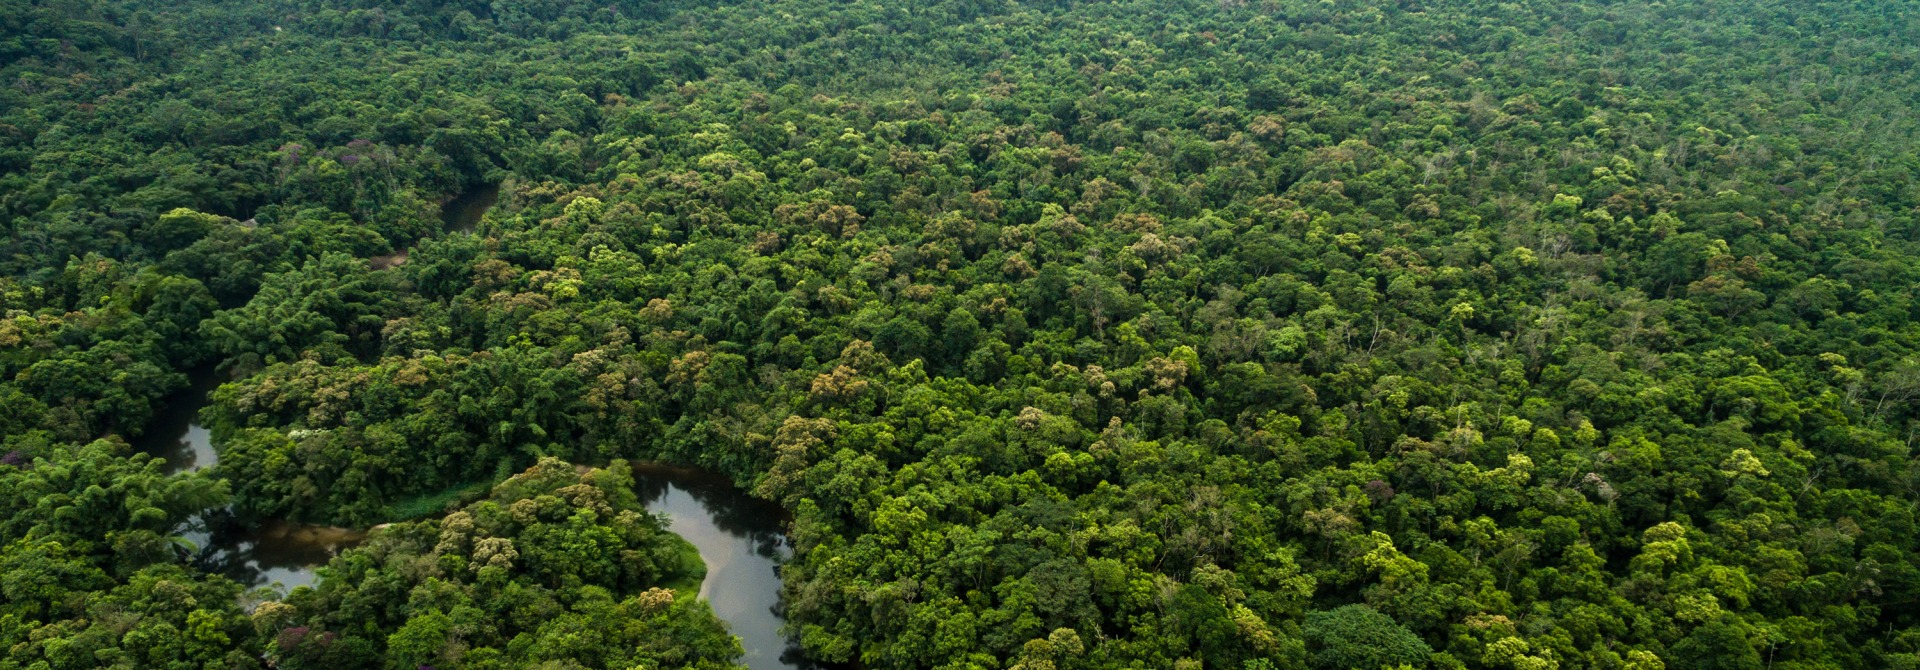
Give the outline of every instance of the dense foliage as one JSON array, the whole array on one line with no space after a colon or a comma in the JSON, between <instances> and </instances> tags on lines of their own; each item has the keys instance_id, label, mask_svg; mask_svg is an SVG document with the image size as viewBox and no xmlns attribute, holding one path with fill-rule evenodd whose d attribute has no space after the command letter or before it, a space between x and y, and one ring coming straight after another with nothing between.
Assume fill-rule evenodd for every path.
<instances>
[{"instance_id":1,"label":"dense foliage","mask_svg":"<svg viewBox=\"0 0 1920 670\"><path fill-rule=\"evenodd\" d=\"M581 481L556 461L663 460L712 468L792 511L796 555L784 572L789 623L808 655L878 668L1920 668L1920 471L1909 460L1920 426L1920 136L1909 110L1920 95L1914 2L1724 0L1678 3L1416 1L768 3L353 3L334 0L0 3L0 403L0 543L0 667L241 663L477 666L722 662L733 652L704 608L654 593L674 542L634 510L617 465ZM240 516L370 526L528 466L535 469L448 519L395 525L332 564L318 587L243 614L234 584L180 565L163 545L195 511L229 502ZM205 414L222 458L210 473L166 476L124 444L201 362L233 375ZM440 212L454 195L497 183L501 201L473 231L449 229ZM481 541L553 554L475 571ZM613 542L545 544L557 532ZM605 564L616 544L639 558Z\"/></svg>"},{"instance_id":2,"label":"dense foliage","mask_svg":"<svg viewBox=\"0 0 1920 670\"><path fill-rule=\"evenodd\" d=\"M547 458L528 471L503 481L488 498L438 520L394 525L375 532L367 544L332 561L317 589L297 589L287 601L268 603L252 614L256 626L278 632L269 654L279 668L438 667L491 668L533 667L555 662L586 668L675 667L721 668L740 653L738 643L722 634L712 612L692 598L702 576L693 548L666 534L640 507L624 463L581 475L561 461ZM657 585L693 586L679 594Z\"/></svg>"}]
</instances>

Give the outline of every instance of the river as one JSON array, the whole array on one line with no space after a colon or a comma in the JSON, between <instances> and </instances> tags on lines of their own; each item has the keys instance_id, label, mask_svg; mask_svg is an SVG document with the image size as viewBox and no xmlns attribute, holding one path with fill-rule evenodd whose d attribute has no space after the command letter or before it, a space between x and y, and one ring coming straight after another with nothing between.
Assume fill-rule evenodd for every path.
<instances>
[{"instance_id":1,"label":"river","mask_svg":"<svg viewBox=\"0 0 1920 670\"><path fill-rule=\"evenodd\" d=\"M783 529L788 515L778 505L746 495L722 475L690 468L646 464L634 466L636 489L648 510L667 516L671 530L695 545L709 570L698 594L741 640L746 652L743 662L753 670L787 670L819 667L804 660L782 632L779 565L792 555ZM197 547L192 560L207 570L223 573L244 584L289 589L314 583L316 569L342 550L360 543L365 531L274 522L250 526L238 522L228 510L215 510L199 515L182 534ZM147 433L135 445L138 450L164 459L166 473L186 472L212 466L218 459L207 430L198 423L198 415L221 380L212 368L190 371L191 387L167 399ZM442 207L446 231L472 230L498 198L499 185L482 186L453 198ZM405 263L406 251L372 260L376 269Z\"/></svg>"},{"instance_id":2,"label":"river","mask_svg":"<svg viewBox=\"0 0 1920 670\"><path fill-rule=\"evenodd\" d=\"M445 231L472 231L482 219L484 215L498 200L500 185L496 183L483 185L458 195L442 205L442 219Z\"/></svg>"},{"instance_id":3,"label":"river","mask_svg":"<svg viewBox=\"0 0 1920 670\"><path fill-rule=\"evenodd\" d=\"M314 569L341 550L360 543L365 531L274 522L253 526L241 525L228 510L216 510L200 514L181 534L195 546L193 560L201 566L251 586L279 585L287 589L314 583ZM189 370L190 387L165 399L158 415L135 445L136 450L163 458L166 473L188 472L210 466L218 461L207 429L197 423L198 414L221 379L210 366ZM498 200L500 184L486 184L452 197L442 207L442 220L446 231L471 231ZM376 268L403 264L408 254L404 251L372 259Z\"/></svg>"},{"instance_id":4,"label":"river","mask_svg":"<svg viewBox=\"0 0 1920 670\"><path fill-rule=\"evenodd\" d=\"M255 525L240 524L227 509L205 511L191 520L181 534L195 546L189 559L204 569L223 574L243 584L256 587L279 584L284 590L314 583L314 570L340 551L359 543L365 532L350 529L272 522ZM213 465L218 461L207 429L198 423L198 413L210 400L210 395L222 378L210 366L189 371L190 387L165 399L155 420L134 446L139 451L162 458L164 472L169 474L199 470Z\"/></svg>"},{"instance_id":5,"label":"river","mask_svg":"<svg viewBox=\"0 0 1920 670\"><path fill-rule=\"evenodd\" d=\"M750 496L721 475L697 469L657 464L634 464L635 491L648 509L667 518L670 530L694 544L708 568L699 595L741 640L746 652L743 662L753 670L788 670L819 667L804 660L781 631L779 565L792 556L784 528L788 515L776 504ZM198 548L191 559L205 569L226 575L244 584L289 589L315 582L314 570L342 550L360 543L365 531L274 522L250 526L239 523L230 512L215 509L196 518L184 534ZM218 463L208 430L198 424L198 414L220 379L210 368L192 372L193 385L167 400L153 425L135 447L164 460L166 473L199 470Z\"/></svg>"},{"instance_id":6,"label":"river","mask_svg":"<svg viewBox=\"0 0 1920 670\"><path fill-rule=\"evenodd\" d=\"M655 464L634 464L635 490L649 510L667 516L670 530L695 545L708 569L699 594L741 640L746 652L743 662L754 670L777 670L819 667L802 659L798 649L781 633L779 565L792 556L784 528L788 514L777 504L747 495L723 475L698 469Z\"/></svg>"},{"instance_id":7,"label":"river","mask_svg":"<svg viewBox=\"0 0 1920 670\"><path fill-rule=\"evenodd\" d=\"M442 233L473 231L499 198L500 183L482 185L452 197L441 205ZM369 259L370 267L376 270L388 269L408 263L411 248L397 250L390 254L375 256Z\"/></svg>"}]
</instances>

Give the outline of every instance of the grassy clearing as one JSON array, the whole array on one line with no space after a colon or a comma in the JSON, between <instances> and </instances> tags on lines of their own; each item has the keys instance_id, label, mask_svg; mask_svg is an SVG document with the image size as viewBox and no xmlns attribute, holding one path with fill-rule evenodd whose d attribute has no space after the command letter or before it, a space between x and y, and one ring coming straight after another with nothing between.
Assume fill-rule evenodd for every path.
<instances>
[{"instance_id":1,"label":"grassy clearing","mask_svg":"<svg viewBox=\"0 0 1920 670\"><path fill-rule=\"evenodd\" d=\"M448 512L450 506L463 505L477 501L486 496L494 487L514 474L508 461L502 460L498 464L493 475L490 479L460 485L395 501L388 506L387 518L389 522L413 521L429 517L436 517Z\"/></svg>"},{"instance_id":2,"label":"grassy clearing","mask_svg":"<svg viewBox=\"0 0 1920 670\"><path fill-rule=\"evenodd\" d=\"M392 521L409 521L442 515L450 505L475 500L485 495L497 482L489 480L471 483L434 492L411 497L395 502L389 506L387 516Z\"/></svg>"}]
</instances>

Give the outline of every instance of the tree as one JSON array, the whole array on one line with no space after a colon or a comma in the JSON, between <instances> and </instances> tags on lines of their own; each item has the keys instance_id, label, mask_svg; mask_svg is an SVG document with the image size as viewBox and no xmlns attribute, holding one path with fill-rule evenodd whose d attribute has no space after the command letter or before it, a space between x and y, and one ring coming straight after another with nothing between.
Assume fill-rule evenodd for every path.
<instances>
[{"instance_id":1,"label":"tree","mask_svg":"<svg viewBox=\"0 0 1920 670\"><path fill-rule=\"evenodd\" d=\"M1309 660L1314 667L1332 669L1358 669L1391 668L1403 665L1425 666L1432 652L1425 642L1389 617L1365 605L1356 604L1308 614L1302 633L1310 652Z\"/></svg>"},{"instance_id":2,"label":"tree","mask_svg":"<svg viewBox=\"0 0 1920 670\"><path fill-rule=\"evenodd\" d=\"M326 359L371 351L393 300L387 276L369 271L364 262L343 254L332 253L316 258L296 270L268 275L258 294L243 307L217 313L202 326L202 334L229 362L245 369L297 358L310 350Z\"/></svg>"}]
</instances>

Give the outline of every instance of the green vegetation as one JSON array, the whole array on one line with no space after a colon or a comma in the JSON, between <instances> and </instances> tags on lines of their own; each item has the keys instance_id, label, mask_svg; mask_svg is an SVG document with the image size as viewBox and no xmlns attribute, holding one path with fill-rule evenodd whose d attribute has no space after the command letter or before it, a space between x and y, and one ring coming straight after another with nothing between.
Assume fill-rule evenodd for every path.
<instances>
[{"instance_id":1,"label":"green vegetation","mask_svg":"<svg viewBox=\"0 0 1920 670\"><path fill-rule=\"evenodd\" d=\"M1920 667L1920 294L1919 6L1909 0L1704 0L1686 3L1287 0L820 3L459 2L0 0L0 667L176 667L711 667L740 654L702 604L648 589L685 584L678 543L637 510L618 464L581 479L566 463L663 460L713 469L792 511L795 555L783 573L788 622L809 657L876 668L1159 668L1788 669ZM384 528L326 568L318 585L246 613L240 586L182 563L171 541L200 510L364 527L440 510L522 470L461 513ZM205 414L222 459L210 472L170 475L126 446L195 364L232 373ZM495 183L501 200L473 232L443 231L441 203ZM539 559L473 569L479 545L439 548L457 524Z\"/></svg>"},{"instance_id":2,"label":"green vegetation","mask_svg":"<svg viewBox=\"0 0 1920 670\"><path fill-rule=\"evenodd\" d=\"M474 498L476 493L483 493L490 487L486 485L470 485L449 488L438 492L423 494L399 501L389 507L386 513L386 518L400 520L415 520L437 515L462 500Z\"/></svg>"},{"instance_id":3,"label":"green vegetation","mask_svg":"<svg viewBox=\"0 0 1920 670\"><path fill-rule=\"evenodd\" d=\"M493 478L477 483L450 486L442 490L418 494L395 502L386 509L385 518L392 520L416 520L438 515L463 503L477 500L485 496L494 486L508 478L510 472L506 469L510 462L502 460Z\"/></svg>"},{"instance_id":4,"label":"green vegetation","mask_svg":"<svg viewBox=\"0 0 1920 670\"><path fill-rule=\"evenodd\" d=\"M421 667L511 668L570 662L575 667L723 667L741 651L704 604L656 585L691 583L696 590L703 569L696 554L689 565L683 541L672 536L638 506L624 462L581 475L558 459L545 460L494 488L489 498L437 520L392 525L328 565L318 588L297 590L284 602L268 602L251 615L256 627L277 633L267 654L276 668Z\"/></svg>"},{"instance_id":5,"label":"green vegetation","mask_svg":"<svg viewBox=\"0 0 1920 670\"><path fill-rule=\"evenodd\" d=\"M1305 641L1315 650L1310 658L1312 666L1320 668L1362 668L1395 667L1420 663L1429 657L1431 649L1415 635L1388 617L1365 605L1356 604L1309 614L1302 630Z\"/></svg>"},{"instance_id":6,"label":"green vegetation","mask_svg":"<svg viewBox=\"0 0 1920 670\"><path fill-rule=\"evenodd\" d=\"M669 533L673 553L676 558L669 564L677 567L668 571L678 576L664 583L663 587L674 591L683 596L698 593L707 574L706 566L697 548L690 542Z\"/></svg>"}]
</instances>

